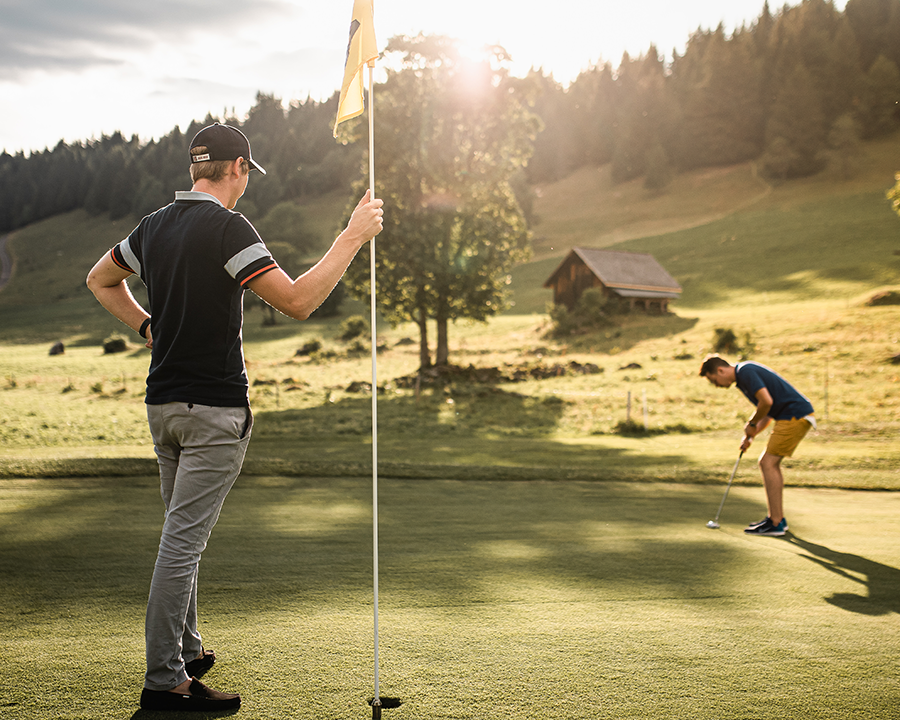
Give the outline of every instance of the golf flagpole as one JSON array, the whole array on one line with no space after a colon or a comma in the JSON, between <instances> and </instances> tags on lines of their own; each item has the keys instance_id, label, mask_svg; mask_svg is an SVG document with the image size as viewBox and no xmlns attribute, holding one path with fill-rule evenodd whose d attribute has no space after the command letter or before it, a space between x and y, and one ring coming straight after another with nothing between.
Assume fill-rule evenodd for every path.
<instances>
[{"instance_id":1,"label":"golf flagpole","mask_svg":"<svg viewBox=\"0 0 900 720\"><path fill-rule=\"evenodd\" d=\"M369 118L369 191L370 201L375 199L374 161L374 80L374 64L379 54L374 29L374 19L373 0L354 0L344 75L333 136L337 137L339 124L344 121L362 115L365 109L363 94L363 68L368 65ZM372 488L373 506L373 583L374 617L374 695L372 700L373 720L381 717L382 700L380 696L379 663L379 619L378 480L376 323L375 241L373 237L369 244L370 258L370 312L372 379L372 452L373 474Z\"/></svg>"},{"instance_id":2,"label":"golf flagpole","mask_svg":"<svg viewBox=\"0 0 900 720\"><path fill-rule=\"evenodd\" d=\"M371 384L372 420L372 462L373 554L374 654L374 686L373 707L377 708L380 701L379 674L379 559L378 484L378 436L377 403L377 365L376 316L375 237L369 243L370 257L370 320L372 380ZM368 64L369 122L369 179L370 199L375 199L374 154L374 81L374 60L370 60Z\"/></svg>"}]
</instances>

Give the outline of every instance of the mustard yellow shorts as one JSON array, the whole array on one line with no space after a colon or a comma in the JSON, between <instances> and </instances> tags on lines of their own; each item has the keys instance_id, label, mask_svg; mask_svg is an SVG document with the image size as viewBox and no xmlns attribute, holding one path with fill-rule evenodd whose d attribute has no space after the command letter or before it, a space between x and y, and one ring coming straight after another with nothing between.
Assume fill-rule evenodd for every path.
<instances>
[{"instance_id":1,"label":"mustard yellow shorts","mask_svg":"<svg viewBox=\"0 0 900 720\"><path fill-rule=\"evenodd\" d=\"M794 451L813 425L811 421L805 418L793 418L789 420L776 420L767 445L766 452L771 455L775 455L783 457L792 457Z\"/></svg>"}]
</instances>

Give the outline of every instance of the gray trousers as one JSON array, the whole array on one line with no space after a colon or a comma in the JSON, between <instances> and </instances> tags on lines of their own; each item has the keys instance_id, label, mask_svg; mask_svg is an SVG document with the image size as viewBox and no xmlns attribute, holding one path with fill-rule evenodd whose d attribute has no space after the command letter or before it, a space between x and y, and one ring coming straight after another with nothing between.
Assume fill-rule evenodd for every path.
<instances>
[{"instance_id":1,"label":"gray trousers","mask_svg":"<svg viewBox=\"0 0 900 720\"><path fill-rule=\"evenodd\" d=\"M202 650L202 641L197 626L197 582L200 557L217 520L226 496L240 472L252 429L252 415L249 408L214 407L184 403L147 406L149 425L159 463L162 497L166 510L164 523L148 601L145 629L147 671L144 687L151 690L169 690L189 679L184 664L199 656Z\"/></svg>"}]
</instances>

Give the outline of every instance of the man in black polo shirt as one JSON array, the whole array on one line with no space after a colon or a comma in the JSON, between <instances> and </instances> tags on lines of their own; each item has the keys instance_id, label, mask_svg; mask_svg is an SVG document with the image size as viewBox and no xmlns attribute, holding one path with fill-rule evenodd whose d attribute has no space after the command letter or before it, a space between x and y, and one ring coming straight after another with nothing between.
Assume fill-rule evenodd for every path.
<instances>
[{"instance_id":1,"label":"man in black polo shirt","mask_svg":"<svg viewBox=\"0 0 900 720\"><path fill-rule=\"evenodd\" d=\"M192 191L176 193L175 201L143 219L130 235L99 260L88 276L87 285L107 310L142 336L152 350L146 397L149 424L160 469L161 491L166 513L148 601L145 634L148 665L140 705L147 710L223 710L240 707L240 695L216 691L196 680L215 663L215 654L203 648L197 625L197 577L200 557L227 495L241 469L252 426L241 338L243 291L247 287L285 315L305 320L333 289L360 248L382 230L382 201L363 196L346 227L320 262L294 280L279 267L249 221L233 209L246 188L251 168L266 173L252 158L248 139L237 129L216 123L198 132L190 146ZM132 298L125 280L136 272L148 288L150 315Z\"/></svg>"}]
</instances>

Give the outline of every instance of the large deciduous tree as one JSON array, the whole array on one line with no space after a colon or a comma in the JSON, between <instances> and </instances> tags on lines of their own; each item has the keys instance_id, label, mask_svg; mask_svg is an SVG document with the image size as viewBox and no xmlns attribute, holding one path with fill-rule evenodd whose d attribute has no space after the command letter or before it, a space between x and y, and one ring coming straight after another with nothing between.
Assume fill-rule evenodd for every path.
<instances>
[{"instance_id":1,"label":"large deciduous tree","mask_svg":"<svg viewBox=\"0 0 900 720\"><path fill-rule=\"evenodd\" d=\"M530 157L539 121L529 109L529 82L511 78L504 66L508 58L502 48L490 48L476 58L464 54L458 42L444 37L421 36L392 38L385 51L389 62L395 60L386 82L375 90L375 122L376 196L385 200L385 229L376 242L376 301L383 316L394 324L411 320L419 326L421 367L431 366L427 322L437 322L436 365L448 364L448 322L462 319L482 321L504 308L509 270L529 255L529 234L510 182ZM369 296L369 256L367 247L347 271L346 283L358 297Z\"/></svg>"}]
</instances>

